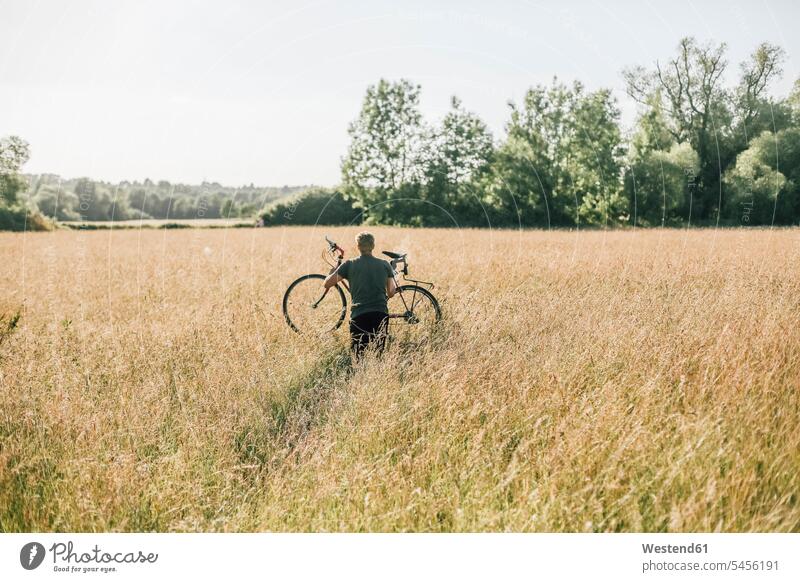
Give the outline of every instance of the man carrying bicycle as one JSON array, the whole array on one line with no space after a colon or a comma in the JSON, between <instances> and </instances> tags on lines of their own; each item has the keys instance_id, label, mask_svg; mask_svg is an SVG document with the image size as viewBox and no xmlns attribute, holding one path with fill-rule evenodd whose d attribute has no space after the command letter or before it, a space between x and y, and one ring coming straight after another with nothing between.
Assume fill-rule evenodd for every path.
<instances>
[{"instance_id":1,"label":"man carrying bicycle","mask_svg":"<svg viewBox=\"0 0 800 582\"><path fill-rule=\"evenodd\" d=\"M343 280L349 281L352 303L350 325L351 347L356 357L360 356L369 344L373 342L380 353L384 348L388 324L388 299L394 296L396 289L393 267L387 262L372 255L376 241L371 233L361 231L355 239L361 256L343 262L340 266L325 279L324 284L325 289L330 289Z\"/></svg>"}]
</instances>

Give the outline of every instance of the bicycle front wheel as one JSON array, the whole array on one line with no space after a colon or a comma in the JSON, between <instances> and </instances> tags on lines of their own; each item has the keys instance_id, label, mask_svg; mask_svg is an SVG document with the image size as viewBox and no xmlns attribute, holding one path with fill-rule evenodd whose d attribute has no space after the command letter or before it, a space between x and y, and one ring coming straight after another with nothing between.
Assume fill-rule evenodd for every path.
<instances>
[{"instance_id":1,"label":"bicycle front wheel","mask_svg":"<svg viewBox=\"0 0 800 582\"><path fill-rule=\"evenodd\" d=\"M345 294L338 285L328 290L324 290L323 283L326 277L321 274L308 274L294 281L288 288L283 299L283 313L287 323L295 332L312 335L322 335L330 332L340 327L345 318L347 305Z\"/></svg>"}]
</instances>

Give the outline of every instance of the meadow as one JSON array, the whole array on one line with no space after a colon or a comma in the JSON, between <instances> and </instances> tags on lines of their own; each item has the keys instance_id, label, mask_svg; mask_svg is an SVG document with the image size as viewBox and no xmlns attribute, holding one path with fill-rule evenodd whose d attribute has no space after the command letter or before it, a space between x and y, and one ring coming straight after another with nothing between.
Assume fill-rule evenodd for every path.
<instances>
[{"instance_id":1,"label":"meadow","mask_svg":"<svg viewBox=\"0 0 800 582\"><path fill-rule=\"evenodd\" d=\"M445 315L436 334L417 346L394 344L383 357L350 362L345 329L315 342L293 333L284 321L279 306L286 286L300 274L325 271L319 256L327 233L353 253L355 228L299 228L81 231L0 235L0 531L800 531L800 229L568 231L558 232L373 228L379 249L408 250L412 274L433 282Z\"/></svg>"}]
</instances>

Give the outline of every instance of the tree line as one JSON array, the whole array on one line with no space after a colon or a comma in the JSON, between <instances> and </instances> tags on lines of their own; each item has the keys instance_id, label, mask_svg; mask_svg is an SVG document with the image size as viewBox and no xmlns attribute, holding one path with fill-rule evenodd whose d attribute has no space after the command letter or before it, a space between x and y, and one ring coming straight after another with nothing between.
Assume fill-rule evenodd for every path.
<instances>
[{"instance_id":1,"label":"tree line","mask_svg":"<svg viewBox=\"0 0 800 582\"><path fill-rule=\"evenodd\" d=\"M252 184L236 188L225 186L215 182L204 182L198 185L174 184L167 181L127 181L112 183L85 178L65 179L53 174L24 175L19 172L30 156L30 146L19 137L12 136L0 139L0 230L48 230L52 225L52 221L117 221L139 219L180 219L255 218L260 210L274 201L310 189L306 186L258 187Z\"/></svg>"},{"instance_id":2,"label":"tree line","mask_svg":"<svg viewBox=\"0 0 800 582\"><path fill-rule=\"evenodd\" d=\"M407 80L392 82L382 80L368 89L358 118L349 126L350 146L342 162L342 184L336 191L310 192L272 207L264 216L266 224L343 221L426 226L504 226L569 227L587 225L683 226L690 225L788 225L800 223L800 80L787 98L772 99L768 89L782 73L783 49L764 42L739 67L736 83L725 85L726 45L702 44L690 37L681 40L673 57L649 67L632 67L623 71L628 93L641 107L633 129L623 132L617 102L608 88L589 92L582 83L540 85L529 89L520 103L510 103L504 139L496 141L483 121L453 97L450 109L438 125L427 123L419 110L420 87Z\"/></svg>"},{"instance_id":3,"label":"tree line","mask_svg":"<svg viewBox=\"0 0 800 582\"><path fill-rule=\"evenodd\" d=\"M306 188L305 186L274 188L265 188L252 185L235 188L212 182L204 182L198 185L174 184L163 180L156 182L150 180L115 183L111 183L82 178L66 180L54 175L26 176L29 184L26 196L31 205L47 216L62 221L99 221L145 219L251 218L267 204Z\"/></svg>"},{"instance_id":4,"label":"tree line","mask_svg":"<svg viewBox=\"0 0 800 582\"><path fill-rule=\"evenodd\" d=\"M376 223L418 226L502 226L567 227L584 226L790 225L800 223L800 79L787 97L774 98L769 90L782 73L784 50L768 43L760 44L739 68L734 82L727 82L726 44L703 44L692 38L683 38L672 57L648 67L636 66L623 70L628 95L640 105L639 113L631 130L622 128L618 104L610 89L589 90L581 83L554 82L530 88L520 102L509 102L509 116L502 139L496 139L483 121L454 96L446 115L435 125L425 120L420 109L420 86L407 80L381 81L367 89L359 116L349 125L350 144L341 164L342 183L336 188L227 188L213 182L194 186L148 181L111 184L82 179L68 181L46 175L23 180L18 173L28 156L27 144L18 138L0 140L0 229L33 220L31 210L59 220L101 220L139 218L205 218L259 216L263 225ZM28 190L22 201L17 194Z\"/></svg>"}]
</instances>

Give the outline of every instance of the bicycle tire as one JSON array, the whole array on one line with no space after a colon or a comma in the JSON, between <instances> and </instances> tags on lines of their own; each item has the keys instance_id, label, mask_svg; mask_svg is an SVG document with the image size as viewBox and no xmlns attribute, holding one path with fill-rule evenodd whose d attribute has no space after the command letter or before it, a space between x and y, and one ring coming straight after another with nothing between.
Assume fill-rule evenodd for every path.
<instances>
[{"instance_id":1,"label":"bicycle tire","mask_svg":"<svg viewBox=\"0 0 800 582\"><path fill-rule=\"evenodd\" d=\"M435 296L427 289L418 285L402 285L397 287L397 293L401 294L406 291L415 293L412 296L412 304L409 310L412 314L416 303L415 297L417 293L427 298L431 303L434 310L435 318L435 322L440 321L442 316L441 312L441 308Z\"/></svg>"},{"instance_id":2,"label":"bicycle tire","mask_svg":"<svg viewBox=\"0 0 800 582\"><path fill-rule=\"evenodd\" d=\"M301 283L310 279L317 279L321 281L325 280L327 276L320 274L308 274L300 277L290 284L284 295L282 303L282 308L285 320L291 329L299 334L303 332L292 320L289 312L289 308L291 292ZM347 300L344 293L340 287L337 285L328 292L335 290L338 294L342 307L338 317L334 324L329 331L333 331L341 326L345 318L347 309Z\"/></svg>"}]
</instances>

